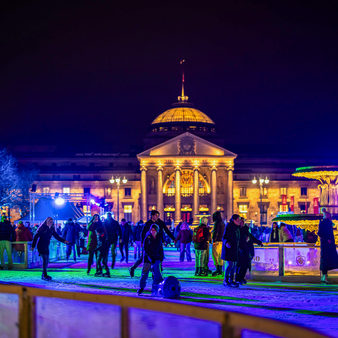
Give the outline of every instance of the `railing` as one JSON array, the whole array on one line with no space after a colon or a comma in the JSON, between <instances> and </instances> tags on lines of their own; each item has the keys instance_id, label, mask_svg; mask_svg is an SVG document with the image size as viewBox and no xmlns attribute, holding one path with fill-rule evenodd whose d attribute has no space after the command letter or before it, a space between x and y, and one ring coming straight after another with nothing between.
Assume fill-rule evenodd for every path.
<instances>
[{"instance_id":1,"label":"railing","mask_svg":"<svg viewBox=\"0 0 338 338\"><path fill-rule=\"evenodd\" d=\"M90 325L100 325L106 330L103 336L112 336L125 338L134 337L148 337L153 334L156 323L161 322L160 333L155 336L168 336L168 332L174 328L176 330L175 337L184 337L188 334L192 335L193 325L198 326L199 330L193 337L217 336L222 337L241 337L244 330L254 331L276 336L297 338L302 337L313 338L328 337L320 333L306 328L275 320L200 306L179 303L178 301L148 299L114 295L70 292L9 285L0 285L0 294L12 294L17 295L18 309L18 334L20 338L33 338L44 335L39 330L44 319L40 316L44 314L50 320L50 314L57 313L58 331L55 333L53 326L46 323L49 337L61 337L67 335L62 330L67 326L66 319L78 320L78 313L64 313L68 303L76 303L77 312L82 310L86 304L91 304L86 317L81 319L85 321L85 334L78 335L78 330L84 329L70 321L72 336L90 337ZM98 322L94 320L95 314L99 305L106 306ZM107 320L114 323L114 332L107 331ZM39 302L47 300L54 303L49 306L40 306ZM57 304L62 301L62 313L58 313ZM182 320L185 332L181 331L177 326ZM134 316L136 312L148 314L142 316ZM96 336L101 336L97 331ZM4 324L0 322L0 328ZM114 306L115 312L111 311ZM145 321L149 325L144 325ZM201 325L205 325L201 330ZM100 326L95 328L99 330Z\"/></svg>"},{"instance_id":2,"label":"railing","mask_svg":"<svg viewBox=\"0 0 338 338\"><path fill-rule=\"evenodd\" d=\"M12 265L12 269L22 269L33 268L42 265L42 260L36 248L33 252L31 249L31 242L11 242L12 250L11 249ZM54 262L58 260L66 258L66 245L62 243L52 239L49 248L50 255L49 256L49 261ZM7 255L8 254L6 251L5 260L9 263Z\"/></svg>"},{"instance_id":3,"label":"railing","mask_svg":"<svg viewBox=\"0 0 338 338\"><path fill-rule=\"evenodd\" d=\"M306 275L310 276L320 276L320 247L314 244L302 243L294 243L264 243L264 247L255 246L255 255L252 261L252 272L253 276L273 276L277 277L294 276L298 275L302 276ZM338 270L330 271L330 275L334 275L338 276Z\"/></svg>"}]
</instances>

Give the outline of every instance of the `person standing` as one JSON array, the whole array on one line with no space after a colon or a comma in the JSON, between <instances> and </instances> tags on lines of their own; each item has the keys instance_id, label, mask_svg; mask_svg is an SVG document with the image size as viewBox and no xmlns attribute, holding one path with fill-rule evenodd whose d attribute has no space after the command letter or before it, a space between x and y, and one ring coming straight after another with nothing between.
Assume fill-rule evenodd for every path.
<instances>
[{"instance_id":1,"label":"person standing","mask_svg":"<svg viewBox=\"0 0 338 338\"><path fill-rule=\"evenodd\" d=\"M135 260L140 258L141 256L141 249L142 247L141 236L144 224L142 220L140 220L136 225L133 230L134 248L134 258Z\"/></svg>"},{"instance_id":2,"label":"person standing","mask_svg":"<svg viewBox=\"0 0 338 338\"><path fill-rule=\"evenodd\" d=\"M235 277L236 282L242 285L247 283L245 276L248 269L251 270L251 262L254 256L254 243L259 244L257 245L263 246L263 242L257 239L250 233L249 228L245 223L245 219L241 216L240 227L239 253L238 262L236 268L236 279Z\"/></svg>"},{"instance_id":3,"label":"person standing","mask_svg":"<svg viewBox=\"0 0 338 338\"><path fill-rule=\"evenodd\" d=\"M321 253L320 260L321 282L324 283L328 283L328 270L338 269L338 258L333 230L334 225L331 218L331 213L324 211L323 214L323 218L319 224L318 235L320 238Z\"/></svg>"},{"instance_id":4,"label":"person standing","mask_svg":"<svg viewBox=\"0 0 338 338\"><path fill-rule=\"evenodd\" d=\"M225 226L225 225L222 219L221 212L217 211L213 213L213 217L214 227L212 231L212 255L216 271L212 273L212 276L222 275L223 273L222 268L223 270L223 260L221 259L222 247L222 240L224 232Z\"/></svg>"},{"instance_id":5,"label":"person standing","mask_svg":"<svg viewBox=\"0 0 338 338\"><path fill-rule=\"evenodd\" d=\"M4 269L5 266L4 255L5 250L7 252L8 260L8 269L12 269L13 264L12 259L12 246L11 242L15 240L15 233L14 229L6 218L5 216L2 216L0 224L0 255L1 269Z\"/></svg>"},{"instance_id":6,"label":"person standing","mask_svg":"<svg viewBox=\"0 0 338 338\"><path fill-rule=\"evenodd\" d=\"M108 254L109 250L108 241L106 230L101 220L100 222L98 222L96 227L97 241L97 245L96 252L97 250L96 271L95 276L98 277L110 277L110 273L108 265ZM106 271L103 275L102 264Z\"/></svg>"},{"instance_id":7,"label":"person standing","mask_svg":"<svg viewBox=\"0 0 338 338\"><path fill-rule=\"evenodd\" d=\"M143 244L144 260L144 264L142 269L142 273L140 281L140 286L138 290L137 289L137 294L140 295L143 293L150 270L152 270L153 281L152 288L152 296L157 296L158 292L159 285L163 280L160 270L160 266L164 258L161 234L160 236L159 231L159 226L154 222L150 227L150 228L145 237Z\"/></svg>"},{"instance_id":8,"label":"person standing","mask_svg":"<svg viewBox=\"0 0 338 338\"><path fill-rule=\"evenodd\" d=\"M73 258L75 263L76 261L76 252L75 245L79 237L79 230L74 223L72 219L73 218L69 218L62 232L62 237L66 239L69 243L68 245L67 243L66 255L67 262L71 254L72 252L73 254Z\"/></svg>"},{"instance_id":9,"label":"person standing","mask_svg":"<svg viewBox=\"0 0 338 338\"><path fill-rule=\"evenodd\" d=\"M186 253L187 261L190 262L192 261L191 256L190 247L192 240L192 233L187 222L183 222L180 230L176 239L179 241L180 245L180 262L184 262L185 253Z\"/></svg>"},{"instance_id":10,"label":"person standing","mask_svg":"<svg viewBox=\"0 0 338 338\"><path fill-rule=\"evenodd\" d=\"M87 246L88 256L87 275L91 274L90 273L94 258L94 255L97 256L97 235L96 231L98 226L101 222L98 214L94 214L88 225L88 239Z\"/></svg>"},{"instance_id":11,"label":"person standing","mask_svg":"<svg viewBox=\"0 0 338 338\"><path fill-rule=\"evenodd\" d=\"M33 251L37 245L37 247L39 254L42 258L43 262L43 268L42 279L48 281L52 279L47 273L47 269L49 261L49 249L50 241L52 236L57 240L65 244L69 244L69 242L63 238L58 235L55 229L54 222L52 217L48 217L41 225L34 236L31 248Z\"/></svg>"},{"instance_id":12,"label":"person standing","mask_svg":"<svg viewBox=\"0 0 338 338\"><path fill-rule=\"evenodd\" d=\"M27 227L25 227L22 221L19 221L18 224L17 228L15 230L15 236L16 234L15 241L18 242L31 242L33 238L32 234ZM19 258L20 262L22 262L23 257L24 259L25 244L13 244L14 249L17 251Z\"/></svg>"},{"instance_id":13,"label":"person standing","mask_svg":"<svg viewBox=\"0 0 338 338\"><path fill-rule=\"evenodd\" d=\"M205 267L208 265L206 261L207 257L207 250L209 250L209 243L211 239L211 235L208 226L208 217L202 217L200 220L200 225L194 229L192 242L194 242L195 254L195 263L196 267L195 276L207 276L207 272Z\"/></svg>"},{"instance_id":14,"label":"person standing","mask_svg":"<svg viewBox=\"0 0 338 338\"><path fill-rule=\"evenodd\" d=\"M281 243L282 242L293 242L293 238L292 235L288 229L285 223L281 223L280 226L280 230L279 235Z\"/></svg>"},{"instance_id":15,"label":"person standing","mask_svg":"<svg viewBox=\"0 0 338 338\"><path fill-rule=\"evenodd\" d=\"M157 224L159 228L158 232L163 244L164 238L164 231L176 244L176 240L174 236L168 229L164 222L159 218L159 212L156 210L152 210L151 213L151 218L147 221L143 227L141 235L141 239L142 243L143 243L147 233L149 232L151 225L155 223ZM129 272L131 277L135 276L134 275L135 270L143 261L143 252L141 256L129 269ZM162 249L163 251L163 246Z\"/></svg>"},{"instance_id":16,"label":"person standing","mask_svg":"<svg viewBox=\"0 0 338 338\"><path fill-rule=\"evenodd\" d=\"M121 238L122 240L119 245L121 256L120 262L123 262L125 259L127 264L128 263L129 257L129 243L131 239L132 241L132 235L133 237L131 226L125 219L122 219L121 222L121 230L122 236Z\"/></svg>"},{"instance_id":17,"label":"person standing","mask_svg":"<svg viewBox=\"0 0 338 338\"><path fill-rule=\"evenodd\" d=\"M277 243L280 242L280 239L278 226L277 222L273 222L272 225L272 227L270 235L269 242L273 243Z\"/></svg>"},{"instance_id":18,"label":"person standing","mask_svg":"<svg viewBox=\"0 0 338 338\"><path fill-rule=\"evenodd\" d=\"M120 244L121 246L122 239L122 235L121 228L118 222L113 218L111 213L109 212L105 221L104 224L107 233L108 247L108 255L109 253L110 247L111 249L112 261L111 268L114 269L116 260L116 252L118 240L120 239Z\"/></svg>"},{"instance_id":19,"label":"person standing","mask_svg":"<svg viewBox=\"0 0 338 338\"><path fill-rule=\"evenodd\" d=\"M225 231L223 236L222 253L221 258L226 262L225 275L223 285L233 287L237 287L240 285L234 281L234 275L236 270L236 266L238 261L238 257L240 234L240 230L239 228L241 220L239 214L234 214L227 225L226 224Z\"/></svg>"}]
</instances>

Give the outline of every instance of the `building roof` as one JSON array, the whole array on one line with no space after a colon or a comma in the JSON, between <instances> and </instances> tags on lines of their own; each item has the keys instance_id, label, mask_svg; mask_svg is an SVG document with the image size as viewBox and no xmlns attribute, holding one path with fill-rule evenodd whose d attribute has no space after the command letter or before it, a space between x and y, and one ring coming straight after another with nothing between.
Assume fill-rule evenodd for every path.
<instances>
[{"instance_id":1,"label":"building roof","mask_svg":"<svg viewBox=\"0 0 338 338\"><path fill-rule=\"evenodd\" d=\"M154 119L152 125L156 124L165 123L189 122L212 124L213 125L215 124L210 117L201 111L195 108L189 107L174 107L167 110Z\"/></svg>"}]
</instances>

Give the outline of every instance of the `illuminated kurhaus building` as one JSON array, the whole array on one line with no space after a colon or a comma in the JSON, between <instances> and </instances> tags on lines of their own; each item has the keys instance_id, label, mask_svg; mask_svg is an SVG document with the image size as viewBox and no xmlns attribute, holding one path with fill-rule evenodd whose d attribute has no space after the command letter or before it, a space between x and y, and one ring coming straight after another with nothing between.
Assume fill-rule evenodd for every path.
<instances>
[{"instance_id":1,"label":"illuminated kurhaus building","mask_svg":"<svg viewBox=\"0 0 338 338\"><path fill-rule=\"evenodd\" d=\"M145 138L145 148L137 154L132 152L122 153L102 152L58 154L54 149L43 147L16 147L14 153L22 164L35 167L38 171L37 182L37 192L53 194L57 192L66 194L73 193L89 194L98 200L104 198L116 216L117 210L117 188L108 181L113 176L127 177L128 181L119 188L119 218L125 218L136 223L140 219L147 219L151 209L158 209L165 219L172 217L177 224L181 219L188 220L192 217L196 223L198 214L211 214L216 210L222 210L227 219L234 213L239 213L249 220L268 225L278 212L292 210L296 213L317 213L319 193L316 182L296 178L291 175L296 168L304 165L306 159L272 156L261 156L243 149L237 154L222 147L222 140L217 134L215 124L209 116L190 105L183 88L177 103L154 119L150 131ZM260 187L251 183L254 177L269 178L269 183ZM80 206L88 213L86 202ZM92 209L92 213L99 210Z\"/></svg>"}]
</instances>

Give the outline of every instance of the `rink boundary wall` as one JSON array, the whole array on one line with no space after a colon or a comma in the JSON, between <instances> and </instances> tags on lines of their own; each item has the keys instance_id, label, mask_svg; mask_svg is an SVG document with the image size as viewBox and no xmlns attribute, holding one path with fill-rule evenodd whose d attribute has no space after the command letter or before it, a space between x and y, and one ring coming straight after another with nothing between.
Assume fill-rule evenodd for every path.
<instances>
[{"instance_id":1,"label":"rink boundary wall","mask_svg":"<svg viewBox=\"0 0 338 338\"><path fill-rule=\"evenodd\" d=\"M307 328L288 323L270 319L217 309L196 305L183 304L173 300L165 300L147 299L140 297L136 297L88 293L50 290L46 289L0 284L0 293L9 294L16 294L19 298L19 338L34 338L37 336L36 329L36 298L40 297L64 299L68 300L89 302L113 305L120 307L120 314L121 330L120 337L125 338L130 338L130 322L129 309L138 309L161 312L167 314L182 316L218 323L221 328L220 333L220 337L241 337L241 333L244 329L263 333L282 337L297 338L301 337L314 338L328 337L328 336Z\"/></svg>"}]
</instances>

